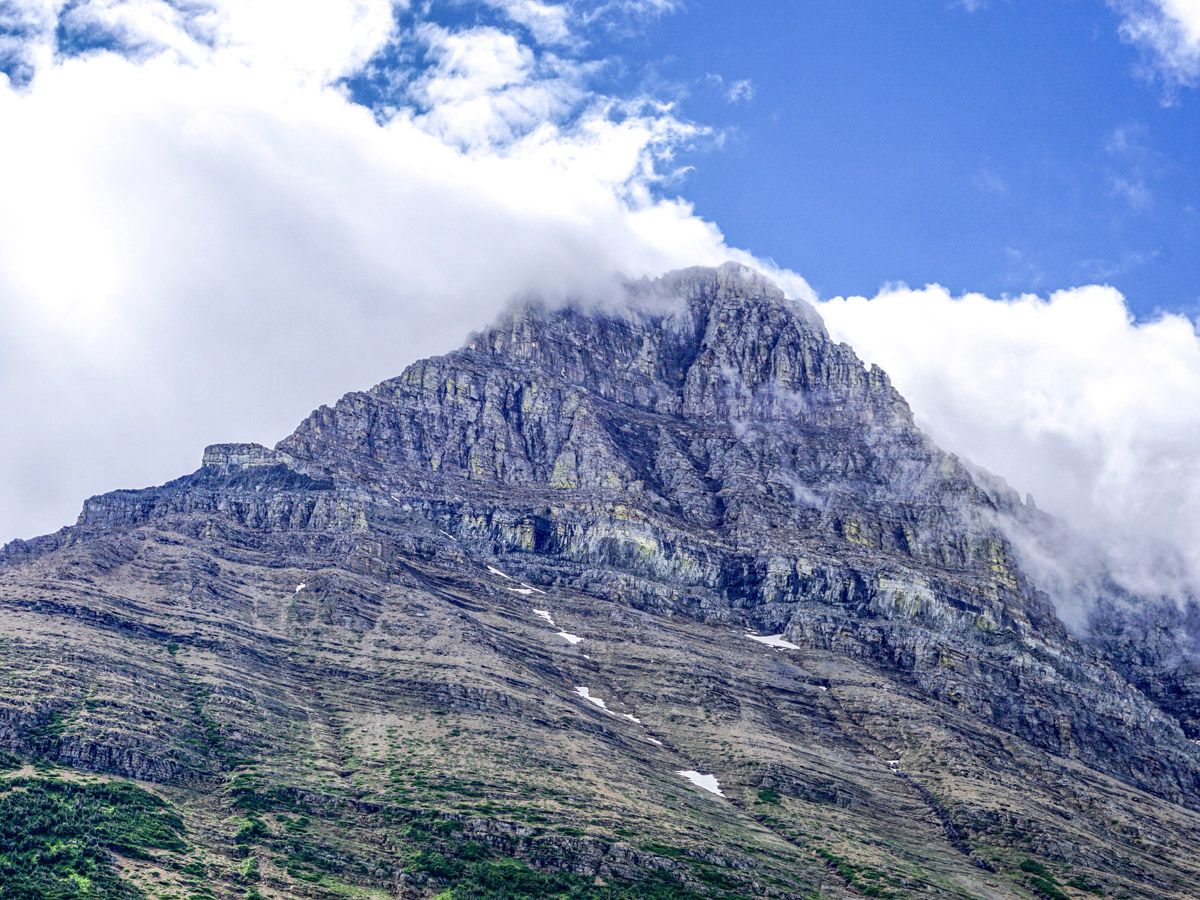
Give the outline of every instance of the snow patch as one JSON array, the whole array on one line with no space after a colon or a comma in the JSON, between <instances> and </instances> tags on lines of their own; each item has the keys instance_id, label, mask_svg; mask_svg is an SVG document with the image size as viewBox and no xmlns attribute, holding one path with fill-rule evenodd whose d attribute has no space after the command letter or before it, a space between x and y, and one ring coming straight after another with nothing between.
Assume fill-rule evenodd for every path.
<instances>
[{"instance_id":1,"label":"snow patch","mask_svg":"<svg viewBox=\"0 0 1200 900\"><path fill-rule=\"evenodd\" d=\"M579 696L608 713L615 714L608 707L605 701L601 698L592 695L588 687L578 686L573 689ZM621 714L621 717L638 724L642 724L640 719L630 714Z\"/></svg>"},{"instance_id":2,"label":"snow patch","mask_svg":"<svg viewBox=\"0 0 1200 900\"><path fill-rule=\"evenodd\" d=\"M515 580L510 576L498 569L488 564L487 569L491 574L504 578L508 580Z\"/></svg>"},{"instance_id":3,"label":"snow patch","mask_svg":"<svg viewBox=\"0 0 1200 900\"><path fill-rule=\"evenodd\" d=\"M533 589L525 588L506 588L511 592L513 592L523 596L530 596L534 592Z\"/></svg>"},{"instance_id":4,"label":"snow patch","mask_svg":"<svg viewBox=\"0 0 1200 900\"><path fill-rule=\"evenodd\" d=\"M647 737L646 740L651 743L657 746L662 747L663 743L659 740L655 738L651 737Z\"/></svg>"},{"instance_id":5,"label":"snow patch","mask_svg":"<svg viewBox=\"0 0 1200 900\"><path fill-rule=\"evenodd\" d=\"M545 620L551 627L555 626L554 620L548 610L533 609L533 613L537 616Z\"/></svg>"},{"instance_id":6,"label":"snow patch","mask_svg":"<svg viewBox=\"0 0 1200 900\"><path fill-rule=\"evenodd\" d=\"M572 645L579 643L583 640L583 638L573 634L564 631L560 631L556 634Z\"/></svg>"},{"instance_id":7,"label":"snow patch","mask_svg":"<svg viewBox=\"0 0 1200 900\"><path fill-rule=\"evenodd\" d=\"M546 593L545 591L531 586L521 581L521 586L525 591L545 595Z\"/></svg>"},{"instance_id":8,"label":"snow patch","mask_svg":"<svg viewBox=\"0 0 1200 900\"><path fill-rule=\"evenodd\" d=\"M592 696L589 688L581 686L577 686L574 690L579 696L606 712L611 712L608 708L605 701L598 697Z\"/></svg>"},{"instance_id":9,"label":"snow patch","mask_svg":"<svg viewBox=\"0 0 1200 900\"><path fill-rule=\"evenodd\" d=\"M718 781L715 775L701 773L694 770L679 770L677 774L687 779L695 785L713 794L724 797Z\"/></svg>"},{"instance_id":10,"label":"snow patch","mask_svg":"<svg viewBox=\"0 0 1200 900\"><path fill-rule=\"evenodd\" d=\"M787 649L801 649L800 647L784 639L782 634L765 636L747 633L745 637L757 642L776 649L786 650Z\"/></svg>"}]
</instances>

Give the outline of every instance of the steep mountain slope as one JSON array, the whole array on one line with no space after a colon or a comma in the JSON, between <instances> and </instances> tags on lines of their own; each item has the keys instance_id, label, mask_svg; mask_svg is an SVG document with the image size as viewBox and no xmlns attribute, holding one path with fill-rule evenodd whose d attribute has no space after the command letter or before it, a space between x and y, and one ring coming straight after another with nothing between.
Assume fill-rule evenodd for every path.
<instances>
[{"instance_id":1,"label":"steep mountain slope","mask_svg":"<svg viewBox=\"0 0 1200 900\"><path fill-rule=\"evenodd\" d=\"M166 802L186 842L111 847L125 883L154 896L615 896L1195 896L1200 868L1200 752L1175 717L1117 672L1122 647L1087 647L1070 636L1020 569L998 523L1021 504L929 443L884 374L829 340L816 315L744 268L690 269L634 286L620 307L522 308L453 354L413 364L400 377L316 411L274 450L252 445L210 446L198 471L161 487L89 499L76 527L5 548L0 566L0 743L23 768L0 787L0 796L86 775L135 780Z\"/></svg>"}]
</instances>

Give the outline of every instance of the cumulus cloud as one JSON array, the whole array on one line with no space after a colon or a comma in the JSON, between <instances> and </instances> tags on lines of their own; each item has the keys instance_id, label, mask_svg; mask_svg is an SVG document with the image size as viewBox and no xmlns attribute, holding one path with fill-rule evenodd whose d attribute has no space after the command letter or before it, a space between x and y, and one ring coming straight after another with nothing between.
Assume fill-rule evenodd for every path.
<instances>
[{"instance_id":1,"label":"cumulus cloud","mask_svg":"<svg viewBox=\"0 0 1200 900\"><path fill-rule=\"evenodd\" d=\"M299 6L289 0L193 0L184 4L162 0L5 0L0 6L0 60L23 81L52 64L56 54L105 47L139 59L168 54L177 61L195 64L214 61L242 63L259 71L308 83L326 82L360 68L395 30L394 10L408 6L408 0L352 0Z\"/></svg>"},{"instance_id":2,"label":"cumulus cloud","mask_svg":"<svg viewBox=\"0 0 1200 900\"><path fill-rule=\"evenodd\" d=\"M1121 14L1120 35L1126 40L1142 50L1149 65L1148 72L1161 79L1168 89L1167 99L1171 99L1178 88L1194 86L1200 74L1200 4L1193 0L1110 0L1110 5Z\"/></svg>"},{"instance_id":3,"label":"cumulus cloud","mask_svg":"<svg viewBox=\"0 0 1200 900\"><path fill-rule=\"evenodd\" d=\"M0 76L0 129L21 139L0 141L0 374L6 397L0 452L0 532L4 539L52 530L73 518L84 495L112 488L158 482L194 467L202 444L224 439L275 442L315 405L397 373L417 356L449 349L490 318L514 295L536 290L552 295L600 290L613 273L655 274L672 267L750 257L728 251L717 229L660 189L673 150L698 132L648 97L619 100L587 92L588 60L538 52L512 34L479 25L453 30L401 16L391 0L295 5L273 6L222 0L175 5L151 0L96 0L68 5L31 1L6 10L24 29L8 28L8 83ZM354 103L344 81L380 55L417 45L430 56L383 112Z\"/></svg>"},{"instance_id":4,"label":"cumulus cloud","mask_svg":"<svg viewBox=\"0 0 1200 900\"><path fill-rule=\"evenodd\" d=\"M419 124L447 142L466 147L488 147L509 142L545 123L558 121L589 97L583 86L579 64L538 56L515 36L495 28L479 27L457 32L435 25L424 25L417 32L434 64L410 86L409 95L420 107Z\"/></svg>"},{"instance_id":5,"label":"cumulus cloud","mask_svg":"<svg viewBox=\"0 0 1200 900\"><path fill-rule=\"evenodd\" d=\"M1060 291L1047 297L989 298L975 293L955 297L937 285L922 289L888 288L874 297L835 298L819 305L832 334L851 343L865 359L883 366L912 405L918 420L940 444L1006 478L1018 491L1031 493L1041 508L1068 521L1106 561L1118 583L1131 591L1179 598L1200 592L1200 404L1200 342L1194 322L1175 314L1139 323L1132 318L1120 293L1111 287L1090 286Z\"/></svg>"},{"instance_id":6,"label":"cumulus cloud","mask_svg":"<svg viewBox=\"0 0 1200 900\"><path fill-rule=\"evenodd\" d=\"M488 0L488 4L504 13L510 20L525 27L540 44L569 44L578 40L570 27L570 11L565 4L544 3L539 0Z\"/></svg>"}]
</instances>

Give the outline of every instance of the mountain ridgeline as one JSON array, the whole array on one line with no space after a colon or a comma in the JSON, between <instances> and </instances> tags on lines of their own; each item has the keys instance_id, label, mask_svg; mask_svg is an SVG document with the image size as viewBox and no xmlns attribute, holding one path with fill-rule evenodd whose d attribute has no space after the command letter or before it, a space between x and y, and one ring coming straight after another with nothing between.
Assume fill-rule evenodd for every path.
<instances>
[{"instance_id":1,"label":"mountain ridgeline","mask_svg":"<svg viewBox=\"0 0 1200 900\"><path fill-rule=\"evenodd\" d=\"M1144 647L1125 624L1092 641L1071 635L1023 567L1005 533L1039 518L1006 488L932 444L884 373L830 340L816 313L749 270L728 264L630 284L621 305L521 306L456 352L414 363L401 376L317 410L277 446L213 445L197 471L159 487L90 498L76 525L0 552L0 747L5 753L0 798L31 804L79 782L136 792L172 827L171 839L134 847L88 832L97 850L74 861L12 840L0 847L0 896L41 896L101 877L134 897L1194 897L1200 894L1200 755L1196 682L1167 667L1171 640Z\"/></svg>"}]
</instances>

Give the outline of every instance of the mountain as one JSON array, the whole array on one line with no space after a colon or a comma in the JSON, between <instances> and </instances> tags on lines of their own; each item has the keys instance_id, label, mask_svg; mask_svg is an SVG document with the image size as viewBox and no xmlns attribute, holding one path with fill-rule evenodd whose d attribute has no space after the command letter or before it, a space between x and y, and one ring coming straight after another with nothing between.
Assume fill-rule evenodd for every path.
<instances>
[{"instance_id":1,"label":"mountain","mask_svg":"<svg viewBox=\"0 0 1200 900\"><path fill-rule=\"evenodd\" d=\"M1125 639L1081 640L1064 628L1005 535L1034 514L1006 487L932 444L886 376L829 338L816 313L747 269L723 265L630 284L620 303L521 306L456 352L415 363L397 378L317 410L277 446L213 445L197 471L156 488L116 492L87 500L76 525L0 553L0 743L7 768L0 789L0 896L299 897L1197 897L1200 880L1200 751L1185 678L1165 699L1144 688L1156 670Z\"/></svg>"}]
</instances>

